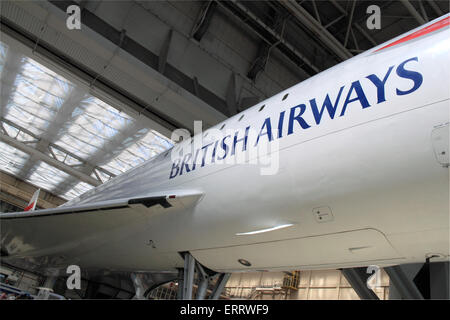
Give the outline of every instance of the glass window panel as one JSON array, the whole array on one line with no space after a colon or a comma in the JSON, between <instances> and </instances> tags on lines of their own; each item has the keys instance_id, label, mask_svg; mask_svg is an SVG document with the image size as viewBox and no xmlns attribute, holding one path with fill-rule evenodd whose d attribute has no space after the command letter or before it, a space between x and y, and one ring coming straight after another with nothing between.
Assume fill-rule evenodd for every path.
<instances>
[{"instance_id":1,"label":"glass window panel","mask_svg":"<svg viewBox=\"0 0 450 320\"><path fill-rule=\"evenodd\" d=\"M8 46L5 44L1 42L0 43L0 74L2 74L4 65L5 65L7 52L8 50Z\"/></svg>"},{"instance_id":2,"label":"glass window panel","mask_svg":"<svg viewBox=\"0 0 450 320\"><path fill-rule=\"evenodd\" d=\"M42 65L29 58L24 58L23 66L17 75L14 84L14 90L8 103L5 109L6 118L14 122L20 121L21 126L25 127L32 132L38 135L42 134L52 121L73 88L73 84Z\"/></svg>"},{"instance_id":3,"label":"glass window panel","mask_svg":"<svg viewBox=\"0 0 450 320\"><path fill-rule=\"evenodd\" d=\"M59 184L68 178L69 176L68 174L52 166L51 166L44 162L39 162L35 170L27 180L33 184L48 190L51 191Z\"/></svg>"},{"instance_id":4,"label":"glass window panel","mask_svg":"<svg viewBox=\"0 0 450 320\"><path fill-rule=\"evenodd\" d=\"M78 115L75 120L67 129L67 133L54 143L79 156L84 159L88 158L98 152L106 153L111 151L104 148L117 134L121 130L130 125L134 124L134 119L94 97L88 97L73 113Z\"/></svg>"},{"instance_id":5,"label":"glass window panel","mask_svg":"<svg viewBox=\"0 0 450 320\"><path fill-rule=\"evenodd\" d=\"M76 185L70 190L63 195L61 196L64 198L68 200L70 200L77 197L90 190L94 187L93 186L89 184L82 182L81 182Z\"/></svg>"},{"instance_id":6,"label":"glass window panel","mask_svg":"<svg viewBox=\"0 0 450 320\"><path fill-rule=\"evenodd\" d=\"M141 164L145 161L150 159L173 146L171 141L160 136L154 131L150 130L139 140L131 145L117 156L101 167L117 175Z\"/></svg>"},{"instance_id":7,"label":"glass window panel","mask_svg":"<svg viewBox=\"0 0 450 320\"><path fill-rule=\"evenodd\" d=\"M16 175L22 169L24 164L30 157L29 155L17 149L2 142L0 142L0 169L12 174Z\"/></svg>"},{"instance_id":8,"label":"glass window panel","mask_svg":"<svg viewBox=\"0 0 450 320\"><path fill-rule=\"evenodd\" d=\"M58 136L58 140L52 142L83 159L91 161L101 161L105 163L104 159L112 159L104 166L110 172L117 175L138 165L173 146L173 142L158 133L147 128L143 128L137 132L132 127L136 125L135 119L94 97L86 95L85 99L79 103L61 126ZM12 91L4 105L4 117L14 123L25 128L37 136L42 136L50 125L54 126L56 117L60 118L64 110L60 109L70 105L65 103L74 89L74 84L61 76L30 58L22 56L19 52L9 50L7 45L0 42L0 72L7 67L9 53L19 58L21 62L20 67L14 66L13 74L17 73L13 83ZM89 190L93 187L81 182L60 170L42 162L37 162L34 166L28 181L50 191L64 190L64 198L72 198ZM26 154L3 143L0 146L1 155L0 160L1 169L17 175L30 157ZM33 137L9 125L3 124L10 136L15 137L20 141L33 141ZM60 150L51 148L57 159L69 165L77 165L80 161ZM110 178L107 174L99 172L100 177L104 182ZM67 191L67 186L72 186L75 180L76 186ZM103 164L93 162L94 165ZM129 132L136 132L130 135Z\"/></svg>"}]
</instances>

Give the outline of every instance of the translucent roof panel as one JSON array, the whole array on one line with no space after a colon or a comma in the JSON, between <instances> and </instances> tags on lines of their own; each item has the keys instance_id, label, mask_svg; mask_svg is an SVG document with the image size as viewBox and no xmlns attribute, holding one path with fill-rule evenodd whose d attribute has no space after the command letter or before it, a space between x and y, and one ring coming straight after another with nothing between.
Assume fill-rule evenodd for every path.
<instances>
[{"instance_id":1,"label":"translucent roof panel","mask_svg":"<svg viewBox=\"0 0 450 320\"><path fill-rule=\"evenodd\" d=\"M23 167L26 162L30 157L29 155L17 149L2 142L0 142L0 168L5 171L14 175L17 175Z\"/></svg>"},{"instance_id":2,"label":"translucent roof panel","mask_svg":"<svg viewBox=\"0 0 450 320\"><path fill-rule=\"evenodd\" d=\"M151 130L147 130L148 132L139 140L131 145L120 153L120 154L101 167L117 175L130 169L138 165L173 146L173 144L167 139L162 138L159 134Z\"/></svg>"},{"instance_id":3,"label":"translucent roof panel","mask_svg":"<svg viewBox=\"0 0 450 320\"><path fill-rule=\"evenodd\" d=\"M2 74L4 65L5 65L7 50L8 50L8 46L5 44L1 42L0 43L0 75Z\"/></svg>"},{"instance_id":4,"label":"translucent roof panel","mask_svg":"<svg viewBox=\"0 0 450 320\"><path fill-rule=\"evenodd\" d=\"M61 196L64 198L69 200L74 198L92 189L93 187L92 185L82 182L81 182L76 185L70 190L63 195Z\"/></svg>"},{"instance_id":5,"label":"translucent roof panel","mask_svg":"<svg viewBox=\"0 0 450 320\"><path fill-rule=\"evenodd\" d=\"M42 65L29 58L23 58L23 64L20 71L17 75L14 84L14 91L7 103L5 110L5 118L12 121L20 118L21 126L25 127L34 134L41 135L49 125L73 88L73 84Z\"/></svg>"},{"instance_id":6,"label":"translucent roof panel","mask_svg":"<svg viewBox=\"0 0 450 320\"><path fill-rule=\"evenodd\" d=\"M115 107L89 94L89 88L74 84L55 72L26 56L15 47L0 42L0 61L1 83L4 88L1 104L3 118L2 123L5 134L32 147L37 146L48 156L54 158L76 170L81 169L83 174L106 181L112 176L120 174L140 164L172 146L174 142L145 126L145 118L136 119ZM67 199L72 199L93 188L93 186L44 162L36 162L27 154L5 143L0 143L0 169L24 179L35 185ZM101 167L105 172L95 169L96 174L88 170Z\"/></svg>"},{"instance_id":7,"label":"translucent roof panel","mask_svg":"<svg viewBox=\"0 0 450 320\"><path fill-rule=\"evenodd\" d=\"M52 192L57 185L67 179L69 176L68 174L52 166L51 166L44 162L39 162L35 170L32 174L27 180L34 184L44 188Z\"/></svg>"},{"instance_id":8,"label":"translucent roof panel","mask_svg":"<svg viewBox=\"0 0 450 320\"><path fill-rule=\"evenodd\" d=\"M130 117L126 114L94 97L90 97L81 103L81 105L73 112L72 117L77 119L67 128L67 133L54 143L62 147L84 159L86 159L99 152L109 152L104 148L109 141L113 140L120 130L134 123L134 119Z\"/></svg>"}]
</instances>

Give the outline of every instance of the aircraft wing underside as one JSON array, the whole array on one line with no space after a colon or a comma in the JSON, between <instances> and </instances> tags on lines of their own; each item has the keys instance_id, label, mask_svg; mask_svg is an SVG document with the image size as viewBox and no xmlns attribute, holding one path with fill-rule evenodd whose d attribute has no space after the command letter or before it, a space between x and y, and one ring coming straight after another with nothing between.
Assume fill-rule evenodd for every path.
<instances>
[{"instance_id":1,"label":"aircraft wing underside","mask_svg":"<svg viewBox=\"0 0 450 320\"><path fill-rule=\"evenodd\" d=\"M144 231L151 215L166 214L194 206L204 194L196 191L182 191L178 190L145 196L112 200L73 206L66 206L29 212L0 213L1 239L1 252L2 258L22 258L52 256L69 252L74 256L93 249L107 239L116 241L120 238L124 239L137 232Z\"/></svg>"}]
</instances>

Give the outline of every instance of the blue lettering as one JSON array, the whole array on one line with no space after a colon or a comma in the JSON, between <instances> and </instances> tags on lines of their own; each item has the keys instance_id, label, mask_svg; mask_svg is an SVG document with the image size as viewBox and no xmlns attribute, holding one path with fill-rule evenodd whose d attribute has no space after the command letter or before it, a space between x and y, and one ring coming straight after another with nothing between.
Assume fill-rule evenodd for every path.
<instances>
[{"instance_id":1,"label":"blue lettering","mask_svg":"<svg viewBox=\"0 0 450 320\"><path fill-rule=\"evenodd\" d=\"M226 158L228 154L229 148L227 144L225 143L225 139L230 138L232 137L230 135L226 135L228 136L225 136L222 140L221 146L223 151L224 151L224 154L221 158L220 156L216 159L221 160L222 160Z\"/></svg>"},{"instance_id":2,"label":"blue lettering","mask_svg":"<svg viewBox=\"0 0 450 320\"><path fill-rule=\"evenodd\" d=\"M282 111L280 114L279 120L278 123L278 138L281 138L282 136L282 132L284 119L285 111Z\"/></svg>"},{"instance_id":3,"label":"blue lettering","mask_svg":"<svg viewBox=\"0 0 450 320\"><path fill-rule=\"evenodd\" d=\"M332 104L329 95L327 94L322 105L322 107L320 111L318 109L315 99L311 99L310 102L311 107L316 123L316 124L320 124L322 116L326 106L326 108L331 119L334 119L335 113L344 87L343 85L340 89L337 97L334 104Z\"/></svg>"},{"instance_id":4,"label":"blue lettering","mask_svg":"<svg viewBox=\"0 0 450 320\"><path fill-rule=\"evenodd\" d=\"M273 139L272 131L271 127L271 123L270 118L266 118L262 126L259 134L256 141L255 145L256 147L258 143L261 136L266 135L268 136L269 141L272 141ZM264 128L266 128L266 129L263 133Z\"/></svg>"},{"instance_id":5,"label":"blue lettering","mask_svg":"<svg viewBox=\"0 0 450 320\"><path fill-rule=\"evenodd\" d=\"M247 147L248 134L249 132L250 126L248 126L245 131L245 135L243 138L239 139L237 137L239 133L239 131L236 132L234 136L233 144L232 148L231 155L234 155L236 150L236 144L239 142L243 141L243 146L242 151L245 151Z\"/></svg>"},{"instance_id":6,"label":"blue lettering","mask_svg":"<svg viewBox=\"0 0 450 320\"><path fill-rule=\"evenodd\" d=\"M217 140L214 145L214 146L211 158L211 163L215 163L215 159L217 147L219 142L219 140Z\"/></svg>"},{"instance_id":7,"label":"blue lettering","mask_svg":"<svg viewBox=\"0 0 450 320\"><path fill-rule=\"evenodd\" d=\"M405 61L398 66L396 70L397 75L403 78L409 79L413 81L414 83L412 88L406 91L399 90L397 87L396 91L397 95L405 95L413 92L418 89L421 85L423 81L423 77L421 73L415 71L407 70L404 67L407 62L412 61L418 61L418 57L414 57Z\"/></svg>"},{"instance_id":8,"label":"blue lettering","mask_svg":"<svg viewBox=\"0 0 450 320\"><path fill-rule=\"evenodd\" d=\"M177 160L173 162L172 167L170 174L169 180L170 179L171 179L177 176L179 171L179 167L180 159L177 159ZM175 173L174 174L174 169L176 169Z\"/></svg>"},{"instance_id":9,"label":"blue lettering","mask_svg":"<svg viewBox=\"0 0 450 320\"><path fill-rule=\"evenodd\" d=\"M386 101L385 96L385 85L388 78L394 66L390 66L392 67L389 67L388 71L383 80L380 80L377 75L373 74L370 75L365 78L368 78L377 88L377 103L380 103Z\"/></svg>"},{"instance_id":10,"label":"blue lettering","mask_svg":"<svg viewBox=\"0 0 450 320\"><path fill-rule=\"evenodd\" d=\"M346 110L348 104L352 102L359 101L362 106L363 109L371 106L367 100L367 99L359 81L354 81L351 86L347 96L341 113L340 116L343 116ZM353 91L357 92L356 93L356 97L352 99L350 99L351 96Z\"/></svg>"},{"instance_id":11,"label":"blue lettering","mask_svg":"<svg viewBox=\"0 0 450 320\"><path fill-rule=\"evenodd\" d=\"M184 157L180 168L180 173L178 174L182 175L183 173L183 169L186 168L186 172L190 172L192 170L190 170L187 162L189 161L192 156L191 153L187 153Z\"/></svg>"},{"instance_id":12,"label":"blue lettering","mask_svg":"<svg viewBox=\"0 0 450 320\"><path fill-rule=\"evenodd\" d=\"M303 129L306 129L310 127L302 117L302 116L306 109L306 105L305 104L301 104L291 108L290 112L288 128L288 135L292 134L293 132L294 121L297 121ZM299 114L295 116L295 111L300 108Z\"/></svg>"},{"instance_id":13,"label":"blue lettering","mask_svg":"<svg viewBox=\"0 0 450 320\"><path fill-rule=\"evenodd\" d=\"M203 154L201 167L204 167L205 165L205 161L208 147L212 145L214 143L209 143L211 144L208 144L202 147L202 150L204 150L204 153Z\"/></svg>"}]
</instances>

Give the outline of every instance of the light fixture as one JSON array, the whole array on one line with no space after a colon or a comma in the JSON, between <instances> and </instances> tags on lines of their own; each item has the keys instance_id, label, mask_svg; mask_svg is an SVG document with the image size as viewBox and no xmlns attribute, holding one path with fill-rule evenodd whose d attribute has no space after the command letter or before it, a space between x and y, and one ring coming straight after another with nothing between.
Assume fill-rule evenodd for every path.
<instances>
[{"instance_id":1,"label":"light fixture","mask_svg":"<svg viewBox=\"0 0 450 320\"><path fill-rule=\"evenodd\" d=\"M295 225L291 223L290 224L286 224L280 225L274 227L257 230L253 231L238 233L235 234L237 235L250 235L262 233L273 231L289 227Z\"/></svg>"},{"instance_id":2,"label":"light fixture","mask_svg":"<svg viewBox=\"0 0 450 320\"><path fill-rule=\"evenodd\" d=\"M244 259L238 259L238 262L243 265L247 267L250 267L251 265L252 264L248 261Z\"/></svg>"}]
</instances>

